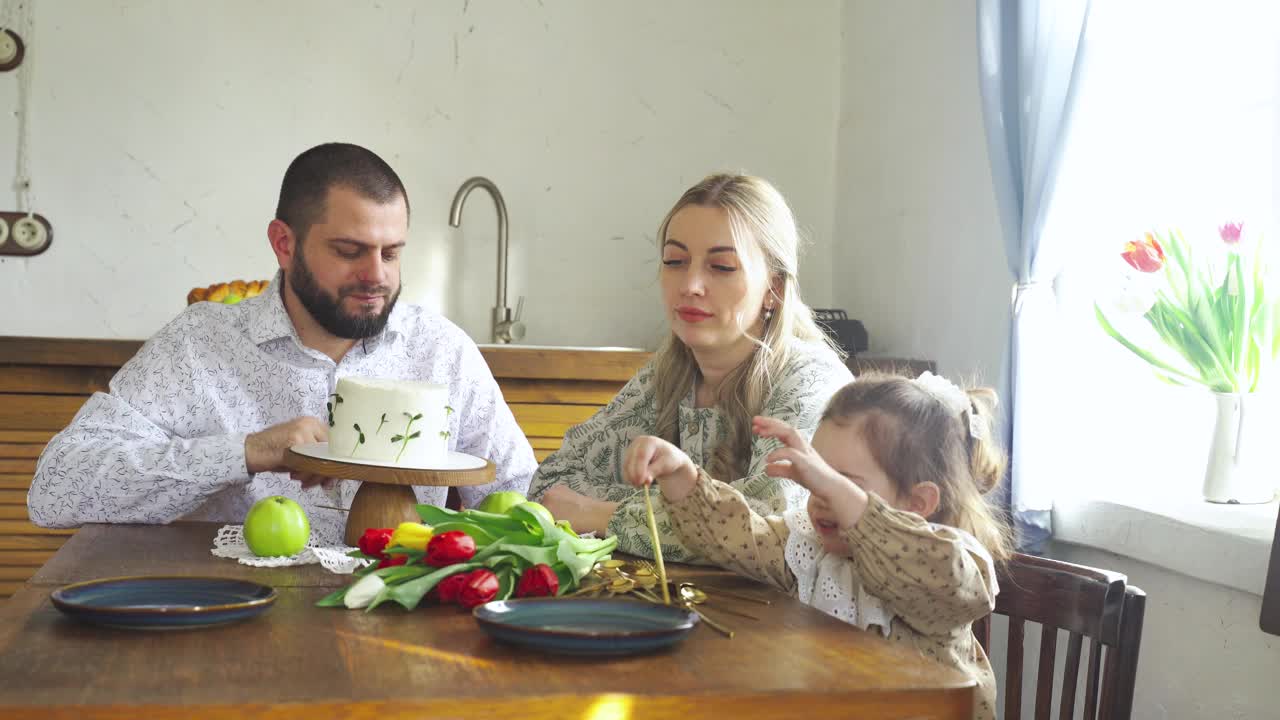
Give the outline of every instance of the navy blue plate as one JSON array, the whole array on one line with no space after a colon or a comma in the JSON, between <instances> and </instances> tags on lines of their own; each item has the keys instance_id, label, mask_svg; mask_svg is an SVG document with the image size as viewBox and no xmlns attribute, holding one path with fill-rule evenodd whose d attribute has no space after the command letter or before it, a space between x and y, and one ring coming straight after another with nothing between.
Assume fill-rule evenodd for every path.
<instances>
[{"instance_id":1,"label":"navy blue plate","mask_svg":"<svg viewBox=\"0 0 1280 720\"><path fill-rule=\"evenodd\" d=\"M699 622L697 615L682 608L635 600L619 599L536 598L489 602L474 609L473 615L481 627L494 638L545 651L579 655L622 655L652 651L675 644L684 638Z\"/></svg>"},{"instance_id":2,"label":"navy blue plate","mask_svg":"<svg viewBox=\"0 0 1280 720\"><path fill-rule=\"evenodd\" d=\"M102 579L68 585L51 592L51 601L58 610L77 619L103 625L136 629L173 629L217 625L246 619L262 613L275 602L277 595L273 588L242 580L205 577L157 576L140 576Z\"/></svg>"}]
</instances>

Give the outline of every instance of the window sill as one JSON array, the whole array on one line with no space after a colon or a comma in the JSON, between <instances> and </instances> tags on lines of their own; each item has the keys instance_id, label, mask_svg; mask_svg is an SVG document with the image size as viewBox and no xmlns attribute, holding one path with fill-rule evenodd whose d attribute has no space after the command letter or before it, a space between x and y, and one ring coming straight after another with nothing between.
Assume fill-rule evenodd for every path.
<instances>
[{"instance_id":1,"label":"window sill","mask_svg":"<svg viewBox=\"0 0 1280 720\"><path fill-rule=\"evenodd\" d=\"M1226 505L1209 503L1190 493L1146 494L1139 498L1122 496L1115 493L1092 493L1055 498L1053 514L1054 540L1086 546L1133 558L1202 580L1261 596L1265 582L1270 551L1280 506L1276 501L1259 505Z\"/></svg>"}]
</instances>

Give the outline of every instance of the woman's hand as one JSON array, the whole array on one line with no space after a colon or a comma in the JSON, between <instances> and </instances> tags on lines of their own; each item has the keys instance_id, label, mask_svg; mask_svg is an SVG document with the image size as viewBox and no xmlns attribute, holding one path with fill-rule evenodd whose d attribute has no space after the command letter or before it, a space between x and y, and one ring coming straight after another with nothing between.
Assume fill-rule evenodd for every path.
<instances>
[{"instance_id":1,"label":"woman's hand","mask_svg":"<svg viewBox=\"0 0 1280 720\"><path fill-rule=\"evenodd\" d=\"M642 487L655 481L659 483L664 498L677 502L687 496L697 484L698 476L697 468L687 454L670 442L654 436L639 436L632 441L625 454L622 465L622 476L625 481L637 487Z\"/></svg>"},{"instance_id":2,"label":"woman's hand","mask_svg":"<svg viewBox=\"0 0 1280 720\"><path fill-rule=\"evenodd\" d=\"M772 477L787 478L808 489L823 508L830 511L840 528L849 529L858 523L867 506L867 493L851 480L831 467L801 434L785 422L772 418L758 416L753 418L752 429L760 437L778 439L784 446L766 456L766 473Z\"/></svg>"},{"instance_id":3,"label":"woman's hand","mask_svg":"<svg viewBox=\"0 0 1280 720\"><path fill-rule=\"evenodd\" d=\"M552 515L557 520L568 520L574 531L578 533L594 532L602 536L606 531L610 520L618 504L589 497L573 490L561 483L557 483L546 490L539 501Z\"/></svg>"}]
</instances>

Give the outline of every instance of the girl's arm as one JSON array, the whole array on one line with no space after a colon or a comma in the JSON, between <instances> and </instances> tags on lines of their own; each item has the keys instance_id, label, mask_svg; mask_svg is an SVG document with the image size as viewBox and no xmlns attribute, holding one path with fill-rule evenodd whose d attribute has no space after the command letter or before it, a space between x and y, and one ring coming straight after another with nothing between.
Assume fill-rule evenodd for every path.
<instances>
[{"instance_id":1,"label":"girl's arm","mask_svg":"<svg viewBox=\"0 0 1280 720\"><path fill-rule=\"evenodd\" d=\"M850 371L832 351L818 344L797 342L793 359L775 385L760 414L790 426L806 439L812 438L819 424L825 406L835 392L854 379ZM754 511L762 515L781 515L791 508L803 505L805 498L804 490L780 476L771 476L767 468L769 455L784 445L774 437L756 435L753 440L745 477L739 478L717 478L730 484L742 492Z\"/></svg>"},{"instance_id":2,"label":"girl's arm","mask_svg":"<svg viewBox=\"0 0 1280 720\"><path fill-rule=\"evenodd\" d=\"M791 593L797 581L785 562L785 549L789 531L781 516L761 516L752 510L743 494L731 486L712 478L698 468L698 479L691 491L678 500L673 500L663 493L663 502L674 529L685 545L712 563Z\"/></svg>"},{"instance_id":3,"label":"girl's arm","mask_svg":"<svg viewBox=\"0 0 1280 720\"><path fill-rule=\"evenodd\" d=\"M858 522L844 532L854 564L865 589L883 601L898 618L924 635L945 636L967 630L972 622L992 612L997 591L993 561L989 553L969 534L950 527L931 524L916 514L892 508L873 493L867 493L867 506Z\"/></svg>"}]
</instances>

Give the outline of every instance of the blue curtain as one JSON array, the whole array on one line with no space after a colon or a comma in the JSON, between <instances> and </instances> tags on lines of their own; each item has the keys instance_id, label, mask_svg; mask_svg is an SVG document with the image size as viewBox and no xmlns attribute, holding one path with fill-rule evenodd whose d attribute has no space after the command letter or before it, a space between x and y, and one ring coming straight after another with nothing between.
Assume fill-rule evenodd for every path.
<instances>
[{"instance_id":1,"label":"blue curtain","mask_svg":"<svg viewBox=\"0 0 1280 720\"><path fill-rule=\"evenodd\" d=\"M1010 343L1002 377L1006 439L1010 454L1010 503L1020 550L1039 554L1051 533L1050 515L1054 488L1061 481L1061 452L1066 442L1054 420L1060 399L1055 395L1063 350L1057 346L1058 314L1053 285L1062 268L1070 239L1047 231L1047 223L1083 66L1089 0L978 0L978 44L981 93L991 169L1010 271L1016 279L1011 305Z\"/></svg>"}]
</instances>

